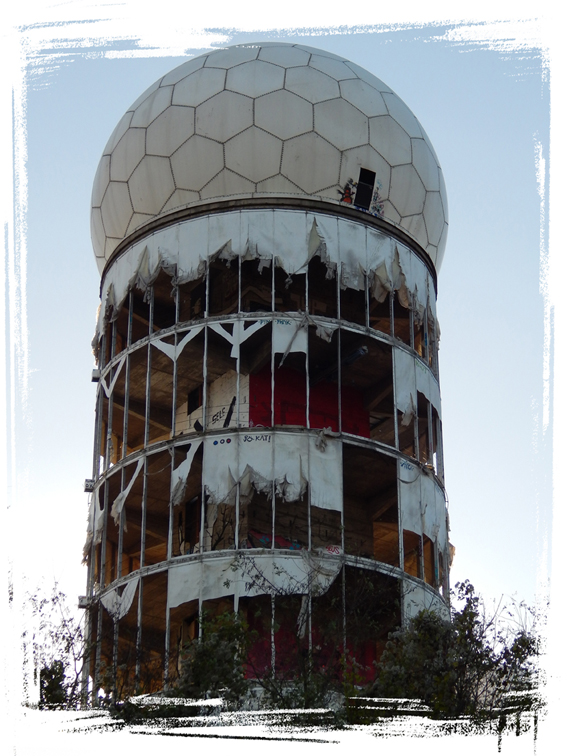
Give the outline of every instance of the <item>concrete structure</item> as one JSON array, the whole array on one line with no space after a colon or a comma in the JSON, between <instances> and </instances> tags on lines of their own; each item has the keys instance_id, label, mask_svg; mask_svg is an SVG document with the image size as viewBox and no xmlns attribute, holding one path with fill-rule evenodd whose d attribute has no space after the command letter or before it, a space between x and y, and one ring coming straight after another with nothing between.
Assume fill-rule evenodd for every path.
<instances>
[{"instance_id":1,"label":"concrete structure","mask_svg":"<svg viewBox=\"0 0 567 756\"><path fill-rule=\"evenodd\" d=\"M261 634L254 651L256 667L283 669L291 636L320 649L331 617L342 629L332 645L350 649L364 665L375 660L391 628L425 606L447 612L449 546L443 467L437 354L436 285L447 233L447 206L441 168L422 126L395 93L367 71L332 54L301 45L268 43L217 50L186 62L155 83L127 111L108 142L95 179L92 204L93 245L102 276L100 313L96 337L98 393L89 532L86 545L91 638L96 641L90 670L100 684L105 669L120 666L124 689L132 689L135 677L145 690L155 690L176 676L181 645L196 634L200 609L241 611ZM382 622L355 626L362 605Z\"/></svg>"}]
</instances>

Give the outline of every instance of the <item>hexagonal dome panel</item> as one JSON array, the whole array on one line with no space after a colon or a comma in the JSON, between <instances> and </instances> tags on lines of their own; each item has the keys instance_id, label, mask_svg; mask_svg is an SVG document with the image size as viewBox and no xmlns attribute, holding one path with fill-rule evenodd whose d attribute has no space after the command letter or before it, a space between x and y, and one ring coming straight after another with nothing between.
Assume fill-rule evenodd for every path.
<instances>
[{"instance_id":1,"label":"hexagonal dome panel","mask_svg":"<svg viewBox=\"0 0 567 756\"><path fill-rule=\"evenodd\" d=\"M172 105L178 105L191 106L195 107L222 91L224 87L226 76L226 71L219 69L210 69L202 68L191 74L183 79L175 85L172 97Z\"/></svg>"},{"instance_id":2,"label":"hexagonal dome panel","mask_svg":"<svg viewBox=\"0 0 567 756\"><path fill-rule=\"evenodd\" d=\"M391 174L391 184L389 198L396 209L402 217L422 213L425 200L425 189L415 169L412 165L403 165L394 167Z\"/></svg>"},{"instance_id":3,"label":"hexagonal dome panel","mask_svg":"<svg viewBox=\"0 0 567 756\"><path fill-rule=\"evenodd\" d=\"M284 69L271 63L256 60L244 63L234 68L228 70L227 74L226 85L227 89L233 91L252 97L258 97L267 93L281 88L283 85L285 73Z\"/></svg>"},{"instance_id":4,"label":"hexagonal dome panel","mask_svg":"<svg viewBox=\"0 0 567 756\"><path fill-rule=\"evenodd\" d=\"M110 180L115 181L127 181L135 168L145 154L145 129L137 128L138 129L131 128L120 140L110 156Z\"/></svg>"},{"instance_id":5,"label":"hexagonal dome panel","mask_svg":"<svg viewBox=\"0 0 567 756\"><path fill-rule=\"evenodd\" d=\"M370 142L391 166L399 165L411 162L412 153L411 148L411 141L408 135L396 121L389 116L378 116L369 120L369 126Z\"/></svg>"},{"instance_id":6,"label":"hexagonal dome panel","mask_svg":"<svg viewBox=\"0 0 567 756\"><path fill-rule=\"evenodd\" d=\"M223 145L196 134L185 142L171 157L171 164L176 187L188 190L198 191L214 177L224 167Z\"/></svg>"},{"instance_id":7,"label":"hexagonal dome panel","mask_svg":"<svg viewBox=\"0 0 567 756\"><path fill-rule=\"evenodd\" d=\"M282 144L280 140L268 133L256 127L252 126L228 141L225 146L225 163L226 167L252 181L257 182L267 178L278 172L280 164Z\"/></svg>"},{"instance_id":8,"label":"hexagonal dome panel","mask_svg":"<svg viewBox=\"0 0 567 756\"><path fill-rule=\"evenodd\" d=\"M325 100L334 98L340 96L340 91L338 82L327 75L311 67L306 66L291 69L287 72L285 82L285 88L290 91L303 97L310 102L315 103Z\"/></svg>"},{"instance_id":9,"label":"hexagonal dome panel","mask_svg":"<svg viewBox=\"0 0 567 756\"><path fill-rule=\"evenodd\" d=\"M146 153L170 157L194 132L195 109L191 107L179 106L170 106L148 126L146 137Z\"/></svg>"},{"instance_id":10,"label":"hexagonal dome panel","mask_svg":"<svg viewBox=\"0 0 567 756\"><path fill-rule=\"evenodd\" d=\"M340 151L313 131L286 141L284 145L282 158L281 173L304 190L307 194L313 194L329 186L338 183L340 160ZM306 160L308 154L310 159Z\"/></svg>"},{"instance_id":11,"label":"hexagonal dome panel","mask_svg":"<svg viewBox=\"0 0 567 756\"><path fill-rule=\"evenodd\" d=\"M288 139L313 129L313 106L302 98L286 90L282 90L259 97L255 102L255 124L261 128L282 139Z\"/></svg>"},{"instance_id":12,"label":"hexagonal dome panel","mask_svg":"<svg viewBox=\"0 0 567 756\"><path fill-rule=\"evenodd\" d=\"M170 105L173 90L172 86L157 88L134 112L130 126L133 127L146 127L166 109Z\"/></svg>"},{"instance_id":13,"label":"hexagonal dome panel","mask_svg":"<svg viewBox=\"0 0 567 756\"><path fill-rule=\"evenodd\" d=\"M340 90L342 98L349 102L369 117L389 114L381 93L367 83L355 78L340 82Z\"/></svg>"},{"instance_id":14,"label":"hexagonal dome panel","mask_svg":"<svg viewBox=\"0 0 567 756\"><path fill-rule=\"evenodd\" d=\"M133 212L127 183L111 182L106 191L101 206L102 219L106 235L111 237L120 238L124 236Z\"/></svg>"},{"instance_id":15,"label":"hexagonal dome panel","mask_svg":"<svg viewBox=\"0 0 567 756\"><path fill-rule=\"evenodd\" d=\"M288 68L293 67L307 65L310 58L310 53L292 46L286 45L269 45L261 48L258 59Z\"/></svg>"},{"instance_id":16,"label":"hexagonal dome panel","mask_svg":"<svg viewBox=\"0 0 567 756\"><path fill-rule=\"evenodd\" d=\"M92 240L100 269L123 239L148 220L167 215L184 206L196 207L237 195L242 203L257 194L303 198L316 197L332 212L342 212L341 194L348 179L358 180L361 168L375 173L380 196L379 213L386 220L406 230L438 265L442 258L447 232L447 201L442 173L433 147L415 116L391 89L371 73L337 55L305 45L273 42L218 49L185 62L147 88L126 112L109 139L95 177L92 198Z\"/></svg>"},{"instance_id":17,"label":"hexagonal dome panel","mask_svg":"<svg viewBox=\"0 0 567 756\"><path fill-rule=\"evenodd\" d=\"M424 139L412 139L412 161L427 191L439 191L439 170L438 165Z\"/></svg>"},{"instance_id":18,"label":"hexagonal dome panel","mask_svg":"<svg viewBox=\"0 0 567 756\"><path fill-rule=\"evenodd\" d=\"M196 108L196 133L221 142L226 141L253 124L253 100L249 97L228 91L223 91Z\"/></svg>"},{"instance_id":19,"label":"hexagonal dome panel","mask_svg":"<svg viewBox=\"0 0 567 756\"><path fill-rule=\"evenodd\" d=\"M147 155L136 168L128 182L133 209L137 213L142 213L152 215L157 215L175 188L169 158Z\"/></svg>"},{"instance_id":20,"label":"hexagonal dome panel","mask_svg":"<svg viewBox=\"0 0 567 756\"><path fill-rule=\"evenodd\" d=\"M348 102L341 98L318 103L314 107L315 131L324 137L332 144L342 151L368 142L368 120L366 116ZM349 128L344 128L347 123Z\"/></svg>"}]
</instances>

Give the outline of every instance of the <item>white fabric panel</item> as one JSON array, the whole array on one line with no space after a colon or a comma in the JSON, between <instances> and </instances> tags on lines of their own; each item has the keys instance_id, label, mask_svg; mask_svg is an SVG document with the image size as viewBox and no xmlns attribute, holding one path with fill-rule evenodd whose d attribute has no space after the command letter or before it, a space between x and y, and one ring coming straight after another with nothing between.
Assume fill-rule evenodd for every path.
<instances>
[{"instance_id":1,"label":"white fabric panel","mask_svg":"<svg viewBox=\"0 0 567 756\"><path fill-rule=\"evenodd\" d=\"M421 482L422 474L419 467L402 460L398 460L399 493L401 506L402 525L403 529L408 530L421 535L422 531L421 506L420 502L421 498Z\"/></svg>"},{"instance_id":2,"label":"white fabric panel","mask_svg":"<svg viewBox=\"0 0 567 756\"><path fill-rule=\"evenodd\" d=\"M137 282L143 289L156 274L160 265L177 269L177 281L183 283L204 276L207 260L218 253L224 260L240 256L244 259L272 259L290 275L305 271L311 255L318 253L327 265L338 266L342 262L342 285L361 290L364 285L364 273L368 272L375 297L392 288L407 287L412 294L416 292L420 308L427 306L429 276L423 263L401 244L397 244L380 232L350 221L318 213L288 210L241 210L192 219L164 228L138 243L121 255L105 276L102 294L102 305L97 334L102 334L106 305L111 303L115 309L121 305L129 290ZM429 283L430 302L436 298Z\"/></svg>"},{"instance_id":3,"label":"white fabric panel","mask_svg":"<svg viewBox=\"0 0 567 756\"><path fill-rule=\"evenodd\" d=\"M235 594L243 596L268 595L307 594L320 595L327 590L340 572L342 561L338 558L322 557L303 551L296 554L275 555L267 554L250 556L246 555L238 559L229 556L204 559L173 566L168 570L168 605L170 609L200 598L204 601Z\"/></svg>"},{"instance_id":4,"label":"white fabric panel","mask_svg":"<svg viewBox=\"0 0 567 756\"><path fill-rule=\"evenodd\" d=\"M185 492L187 481L195 454L201 445L202 440L192 441L185 460L176 468L172 470L170 489L173 506L177 506L181 501Z\"/></svg>"},{"instance_id":5,"label":"white fabric panel","mask_svg":"<svg viewBox=\"0 0 567 756\"><path fill-rule=\"evenodd\" d=\"M273 213L274 241L274 254L276 263L290 275L297 273L305 273L307 268L307 249L310 230L307 226L307 220L305 212L279 211Z\"/></svg>"},{"instance_id":6,"label":"white fabric panel","mask_svg":"<svg viewBox=\"0 0 567 756\"><path fill-rule=\"evenodd\" d=\"M139 458L134 473L126 489L119 494L112 504L111 515L114 518L115 524L118 524L119 518L125 502L143 466L144 460ZM126 523L124 529L127 530Z\"/></svg>"},{"instance_id":7,"label":"white fabric panel","mask_svg":"<svg viewBox=\"0 0 567 756\"><path fill-rule=\"evenodd\" d=\"M430 370L419 359L415 359L415 366L416 387L431 403L436 409L440 417L441 415L441 405L439 385Z\"/></svg>"},{"instance_id":8,"label":"white fabric panel","mask_svg":"<svg viewBox=\"0 0 567 756\"><path fill-rule=\"evenodd\" d=\"M101 509L100 504L100 498L99 496L101 485L100 485L95 488L93 495L94 505L94 540L95 544L101 543L104 523L104 509Z\"/></svg>"},{"instance_id":9,"label":"white fabric panel","mask_svg":"<svg viewBox=\"0 0 567 756\"><path fill-rule=\"evenodd\" d=\"M337 269L340 263L339 249L338 220L335 216L319 215L309 213L307 216L307 224L310 230L313 228L313 223L315 223L315 228L319 241L317 248L309 251L311 256L318 252L322 261L336 269Z\"/></svg>"},{"instance_id":10,"label":"white fabric panel","mask_svg":"<svg viewBox=\"0 0 567 756\"><path fill-rule=\"evenodd\" d=\"M347 221L340 221L338 225L339 251L341 266L341 287L359 290L363 290L365 285L364 277L366 260L366 228L359 224Z\"/></svg>"},{"instance_id":11,"label":"white fabric panel","mask_svg":"<svg viewBox=\"0 0 567 756\"><path fill-rule=\"evenodd\" d=\"M113 589L101 597L101 602L115 622L122 619L128 612L132 604L139 582L139 576L128 582L119 596L118 589Z\"/></svg>"},{"instance_id":12,"label":"white fabric panel","mask_svg":"<svg viewBox=\"0 0 567 756\"><path fill-rule=\"evenodd\" d=\"M203 481L206 492L210 497L208 501L209 505L217 505L221 503L235 504L236 483L239 477L238 470L238 444L235 437L225 436L206 437L203 442Z\"/></svg>"},{"instance_id":13,"label":"white fabric panel","mask_svg":"<svg viewBox=\"0 0 567 756\"><path fill-rule=\"evenodd\" d=\"M270 210L259 210L247 212L242 214L243 239L244 245L240 253L244 259L257 259L272 260L274 252L274 212Z\"/></svg>"},{"instance_id":14,"label":"white fabric panel","mask_svg":"<svg viewBox=\"0 0 567 756\"><path fill-rule=\"evenodd\" d=\"M307 463L308 445L307 435L301 434L288 434L276 433L275 438L275 448L274 471L277 492L286 501L295 501L301 498L305 492L308 479L308 467Z\"/></svg>"},{"instance_id":15,"label":"white fabric panel","mask_svg":"<svg viewBox=\"0 0 567 756\"><path fill-rule=\"evenodd\" d=\"M117 381L121 371L126 359L126 354L124 354L120 360L115 370L115 374L109 386L108 384L107 386L106 377L101 377L100 382L107 397L111 397L110 396Z\"/></svg>"},{"instance_id":16,"label":"white fabric panel","mask_svg":"<svg viewBox=\"0 0 567 756\"><path fill-rule=\"evenodd\" d=\"M393 347L393 356L394 378L396 393L396 408L407 416L414 414L417 404L416 372L414 357L403 349Z\"/></svg>"},{"instance_id":17,"label":"white fabric panel","mask_svg":"<svg viewBox=\"0 0 567 756\"><path fill-rule=\"evenodd\" d=\"M403 619L406 621L416 616L421 611L429 607L430 600L428 598L425 587L405 579L402 584L402 607Z\"/></svg>"},{"instance_id":18,"label":"white fabric panel","mask_svg":"<svg viewBox=\"0 0 567 756\"><path fill-rule=\"evenodd\" d=\"M442 552L445 550L448 542L447 523L445 496L441 488L435 483L435 498L436 514L439 524L439 529L437 537L438 541L438 545Z\"/></svg>"},{"instance_id":19,"label":"white fabric panel","mask_svg":"<svg viewBox=\"0 0 567 756\"><path fill-rule=\"evenodd\" d=\"M435 484L433 478L426 474L421 474L421 495L422 527L422 532L434 541L437 536L439 526L436 509L435 490Z\"/></svg>"},{"instance_id":20,"label":"white fabric panel","mask_svg":"<svg viewBox=\"0 0 567 756\"><path fill-rule=\"evenodd\" d=\"M178 266L177 277L179 283L183 283L200 278L205 274L207 257L208 221L207 216L179 224L179 247L177 253L177 262Z\"/></svg>"},{"instance_id":21,"label":"white fabric panel","mask_svg":"<svg viewBox=\"0 0 567 756\"><path fill-rule=\"evenodd\" d=\"M200 593L202 564L199 560L172 566L168 571L168 579L167 583L168 587L167 602L168 608L174 608L190 601L198 599Z\"/></svg>"},{"instance_id":22,"label":"white fabric panel","mask_svg":"<svg viewBox=\"0 0 567 756\"><path fill-rule=\"evenodd\" d=\"M167 343L161 339L155 340L151 342L154 346L165 354L173 361L177 359L186 345L189 342L202 331L203 326L196 326L188 331L180 340L177 345Z\"/></svg>"},{"instance_id":23,"label":"white fabric panel","mask_svg":"<svg viewBox=\"0 0 567 756\"><path fill-rule=\"evenodd\" d=\"M208 240L207 249L208 257L211 258L220 253L221 259L230 259L236 256L235 248L238 249L240 245L240 213L219 213L208 216Z\"/></svg>"},{"instance_id":24,"label":"white fabric panel","mask_svg":"<svg viewBox=\"0 0 567 756\"><path fill-rule=\"evenodd\" d=\"M291 352L300 352L307 353L308 333L307 322L290 318L281 317L273 320L273 336L272 347L274 354L282 354L286 355Z\"/></svg>"},{"instance_id":25,"label":"white fabric panel","mask_svg":"<svg viewBox=\"0 0 567 756\"><path fill-rule=\"evenodd\" d=\"M309 440L309 476L310 502L312 506L316 506L326 510L342 511L343 493L343 475L342 442L338 439L325 437L326 444L324 450L318 448L317 443L319 439L310 435ZM319 446L324 446L319 442Z\"/></svg>"}]
</instances>

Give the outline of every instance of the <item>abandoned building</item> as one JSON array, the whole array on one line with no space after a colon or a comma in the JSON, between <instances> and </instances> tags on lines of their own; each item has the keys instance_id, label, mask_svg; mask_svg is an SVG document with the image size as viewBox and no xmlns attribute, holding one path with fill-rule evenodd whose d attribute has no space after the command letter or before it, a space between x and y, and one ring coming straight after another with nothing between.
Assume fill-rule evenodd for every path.
<instances>
[{"instance_id":1,"label":"abandoned building","mask_svg":"<svg viewBox=\"0 0 567 756\"><path fill-rule=\"evenodd\" d=\"M93 647L89 672L98 687L110 669L127 689L157 691L178 675L182 645L198 633L200 612L238 611L259 632L248 676L268 667L285 672L287 649L297 635L311 648L345 648L367 666L379 657L389 630L425 606L448 612L450 547L443 467L436 308L437 277L447 235L447 204L443 177L433 148L418 120L396 94L368 71L331 53L298 44L269 43L220 49L190 60L164 76L140 96L119 122L101 157L92 194L92 240L101 276L101 305L95 339L97 399L88 535L86 540L88 630ZM331 626L341 628L336 639L324 635Z\"/></svg>"}]
</instances>

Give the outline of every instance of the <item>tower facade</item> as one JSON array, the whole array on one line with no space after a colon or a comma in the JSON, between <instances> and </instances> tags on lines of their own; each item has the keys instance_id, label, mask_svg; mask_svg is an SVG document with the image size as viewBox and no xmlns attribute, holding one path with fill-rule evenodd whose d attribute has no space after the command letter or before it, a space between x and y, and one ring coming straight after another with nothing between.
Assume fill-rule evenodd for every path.
<instances>
[{"instance_id":1,"label":"tower facade","mask_svg":"<svg viewBox=\"0 0 567 756\"><path fill-rule=\"evenodd\" d=\"M435 153L420 123L397 95L373 75L336 55L301 45L269 43L221 49L188 61L151 86L124 115L108 142L94 180L91 236L101 274L101 305L95 341L98 386L91 500L85 558L88 564L87 600L95 686L118 674L123 691L159 689L178 674L181 647L198 633L200 612L238 611L258 632L248 673L252 677L269 668L285 674L298 643L320 651L323 661L338 649L368 666L379 656L390 630L425 607L448 612L449 558L448 525L444 487L437 349L436 286L447 230L447 206L443 178Z\"/></svg>"}]
</instances>

